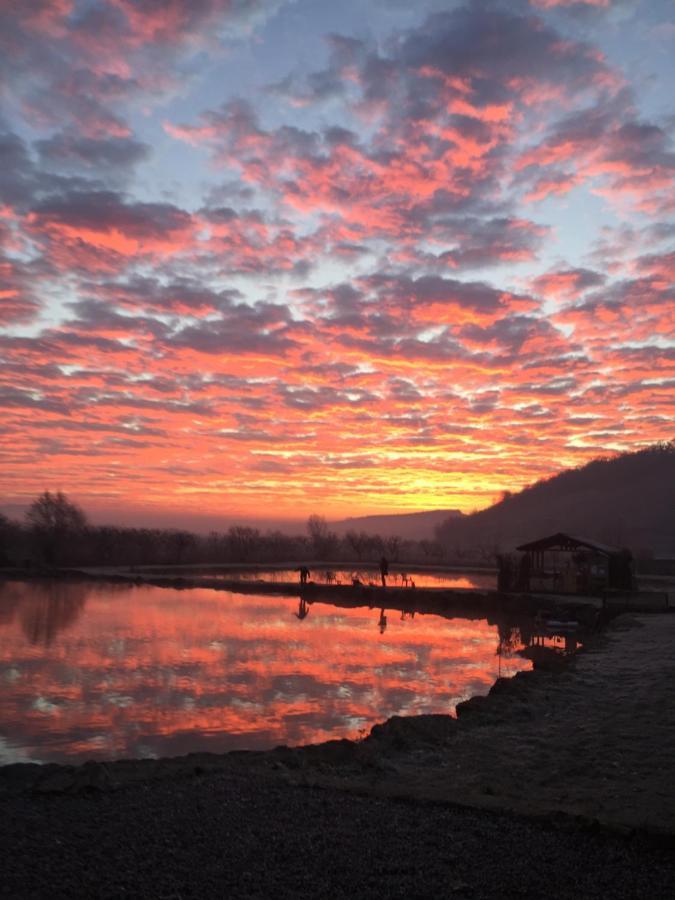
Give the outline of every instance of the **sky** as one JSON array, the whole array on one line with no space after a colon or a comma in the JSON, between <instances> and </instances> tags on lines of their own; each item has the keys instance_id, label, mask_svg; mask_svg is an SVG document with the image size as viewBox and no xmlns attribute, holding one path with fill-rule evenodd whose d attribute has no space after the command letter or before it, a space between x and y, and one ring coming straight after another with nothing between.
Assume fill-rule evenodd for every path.
<instances>
[{"instance_id":1,"label":"sky","mask_svg":"<svg viewBox=\"0 0 675 900\"><path fill-rule=\"evenodd\" d=\"M158 516L177 525L203 518L299 519L451 508L470 512L534 481L593 459L672 438L675 377L675 142L675 2L671 0L418 0L51 0L0 1L0 505L18 509L44 490L63 490L99 521Z\"/></svg>"}]
</instances>

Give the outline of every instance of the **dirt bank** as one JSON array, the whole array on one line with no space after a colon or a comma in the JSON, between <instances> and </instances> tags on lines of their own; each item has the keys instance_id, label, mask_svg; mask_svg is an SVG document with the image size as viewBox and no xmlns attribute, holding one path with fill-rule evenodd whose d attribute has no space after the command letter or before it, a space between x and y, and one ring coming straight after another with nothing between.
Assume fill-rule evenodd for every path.
<instances>
[{"instance_id":1,"label":"dirt bank","mask_svg":"<svg viewBox=\"0 0 675 900\"><path fill-rule=\"evenodd\" d=\"M562 672L521 673L511 680L499 680L487 698L474 698L458 708L459 720L456 726L429 722L428 728L438 739L414 737L415 723L394 720L375 730L370 741L381 741L389 769L370 779L370 789L382 794L433 799L536 815L562 813L594 820L615 827L675 835L675 614L638 617L621 616Z\"/></svg>"}]
</instances>

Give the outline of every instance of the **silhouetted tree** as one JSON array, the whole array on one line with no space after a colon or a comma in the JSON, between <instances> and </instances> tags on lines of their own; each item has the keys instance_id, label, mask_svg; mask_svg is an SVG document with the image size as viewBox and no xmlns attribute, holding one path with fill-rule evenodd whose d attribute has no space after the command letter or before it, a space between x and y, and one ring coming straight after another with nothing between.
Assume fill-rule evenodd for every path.
<instances>
[{"instance_id":1,"label":"silhouetted tree","mask_svg":"<svg viewBox=\"0 0 675 900\"><path fill-rule=\"evenodd\" d=\"M402 539L398 536L391 536L386 539L385 543L386 549L390 557L394 561L398 563L402 546Z\"/></svg>"},{"instance_id":2,"label":"silhouetted tree","mask_svg":"<svg viewBox=\"0 0 675 900\"><path fill-rule=\"evenodd\" d=\"M0 566L9 564L9 545L12 534L12 526L9 519L4 514L0 513Z\"/></svg>"},{"instance_id":3,"label":"silhouetted tree","mask_svg":"<svg viewBox=\"0 0 675 900\"><path fill-rule=\"evenodd\" d=\"M190 532L182 530L170 530L164 534L168 562L176 565L186 562L189 555L193 554L197 541L196 536Z\"/></svg>"},{"instance_id":4,"label":"silhouetted tree","mask_svg":"<svg viewBox=\"0 0 675 900\"><path fill-rule=\"evenodd\" d=\"M438 541L431 541L424 539L419 542L420 548L427 559L441 559L443 555L443 549L441 545Z\"/></svg>"},{"instance_id":5,"label":"silhouetted tree","mask_svg":"<svg viewBox=\"0 0 675 900\"><path fill-rule=\"evenodd\" d=\"M233 561L242 562L247 561L254 557L261 544L261 536L259 530L244 526L232 526L228 531L228 541L230 556Z\"/></svg>"},{"instance_id":6,"label":"silhouetted tree","mask_svg":"<svg viewBox=\"0 0 675 900\"><path fill-rule=\"evenodd\" d=\"M330 559L338 545L339 540L336 534L330 531L327 523L324 517L317 515L311 515L307 522L307 530L313 549L315 559Z\"/></svg>"},{"instance_id":7,"label":"silhouetted tree","mask_svg":"<svg viewBox=\"0 0 675 900\"><path fill-rule=\"evenodd\" d=\"M211 531L208 536L205 543L205 555L204 562L217 563L225 561L227 557L227 538L222 534L216 531Z\"/></svg>"},{"instance_id":8,"label":"silhouetted tree","mask_svg":"<svg viewBox=\"0 0 675 900\"><path fill-rule=\"evenodd\" d=\"M67 546L71 558L76 547L72 547L82 536L87 526L86 516L78 505L68 500L62 492L51 493L47 490L31 504L26 515L36 549L45 562L52 564L64 561L64 552Z\"/></svg>"},{"instance_id":9,"label":"silhouetted tree","mask_svg":"<svg viewBox=\"0 0 675 900\"><path fill-rule=\"evenodd\" d=\"M370 537L367 533L350 530L345 533L345 540L347 547L356 554L358 562L362 560L364 553L368 546L370 541Z\"/></svg>"}]
</instances>

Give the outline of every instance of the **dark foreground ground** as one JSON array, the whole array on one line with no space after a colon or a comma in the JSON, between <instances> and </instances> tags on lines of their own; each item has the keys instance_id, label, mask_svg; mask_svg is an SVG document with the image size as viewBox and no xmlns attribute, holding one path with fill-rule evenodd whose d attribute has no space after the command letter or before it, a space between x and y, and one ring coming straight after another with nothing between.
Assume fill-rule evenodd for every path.
<instances>
[{"instance_id":1,"label":"dark foreground ground","mask_svg":"<svg viewBox=\"0 0 675 900\"><path fill-rule=\"evenodd\" d=\"M72 794L7 796L0 805L0 896L13 897L266 898L467 897L476 898L675 898L675 852L640 836L625 838L605 831L557 825L505 814L296 786L259 772L223 771L127 786L114 791L82 791Z\"/></svg>"}]
</instances>

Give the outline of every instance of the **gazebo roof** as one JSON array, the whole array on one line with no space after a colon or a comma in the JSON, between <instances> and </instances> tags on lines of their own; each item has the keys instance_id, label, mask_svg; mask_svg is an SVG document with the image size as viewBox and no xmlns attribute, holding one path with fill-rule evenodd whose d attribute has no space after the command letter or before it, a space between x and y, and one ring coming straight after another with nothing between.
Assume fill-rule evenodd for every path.
<instances>
[{"instance_id":1,"label":"gazebo roof","mask_svg":"<svg viewBox=\"0 0 675 900\"><path fill-rule=\"evenodd\" d=\"M517 551L539 551L554 550L571 552L581 549L588 549L609 556L620 552L618 548L595 541L562 533L555 534L518 546Z\"/></svg>"}]
</instances>

